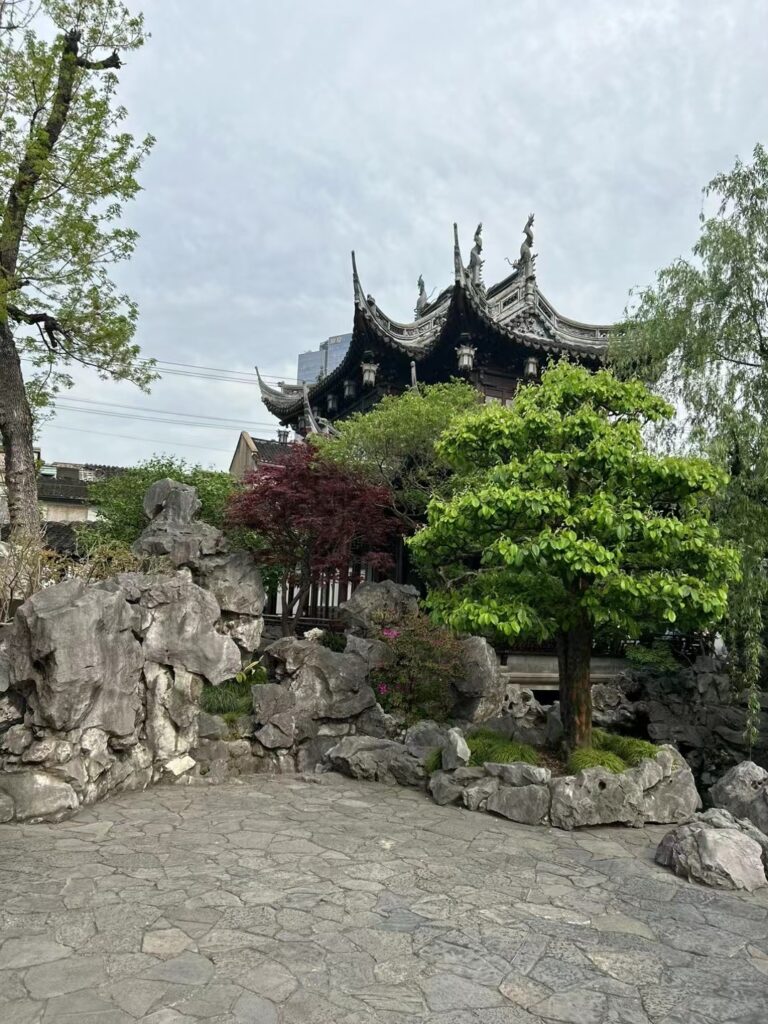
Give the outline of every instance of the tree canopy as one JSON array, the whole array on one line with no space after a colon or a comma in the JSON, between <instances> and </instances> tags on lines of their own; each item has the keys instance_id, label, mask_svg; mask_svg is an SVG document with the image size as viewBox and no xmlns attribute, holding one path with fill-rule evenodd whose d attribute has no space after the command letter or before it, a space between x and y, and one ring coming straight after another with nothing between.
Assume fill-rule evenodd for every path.
<instances>
[{"instance_id":1,"label":"tree canopy","mask_svg":"<svg viewBox=\"0 0 768 1024\"><path fill-rule=\"evenodd\" d=\"M398 530L398 522L391 510L391 498L386 488L372 484L344 467L327 460L312 446L305 444L290 445L280 465L262 464L246 479L245 486L232 495L228 503L227 520L230 525L246 527L253 531L252 550L260 565L279 569L283 632L291 634L304 610L313 583L336 581L347 584L365 568L384 569L391 565L390 542Z\"/></svg>"},{"instance_id":2,"label":"tree canopy","mask_svg":"<svg viewBox=\"0 0 768 1024\"><path fill-rule=\"evenodd\" d=\"M631 637L651 629L703 627L720 619L725 611L729 581L737 574L737 552L722 543L710 517L711 500L725 484L725 473L703 459L657 455L647 450L642 433L644 425L671 417L673 409L638 381L622 382L605 370L594 373L562 361L543 372L540 384L521 387L511 407L489 406L454 423L438 443L438 452L455 471L453 496L430 501L427 525L408 542L417 564L430 586L428 602L435 616L458 630L481 631L507 641L519 636L557 638L562 712L567 744L588 747L591 734L590 657L594 628L605 624Z\"/></svg>"},{"instance_id":3,"label":"tree canopy","mask_svg":"<svg viewBox=\"0 0 768 1024\"><path fill-rule=\"evenodd\" d=\"M95 368L100 375L129 380L145 388L154 377L152 364L142 359L133 339L137 316L136 304L116 286L111 275L113 265L132 256L137 236L122 220L124 206L140 191L136 175L153 141L150 135L138 141L125 128L127 112L117 101L118 72L126 55L140 47L146 38L141 14L132 14L121 0L44 0L6 3L0 4L0 378L0 430L6 454L6 473L12 526L35 530L37 523L31 412L24 376L37 403L45 403L55 391L72 383L66 369L75 361ZM30 374L22 373L21 358L33 365Z\"/></svg>"},{"instance_id":4,"label":"tree canopy","mask_svg":"<svg viewBox=\"0 0 768 1024\"><path fill-rule=\"evenodd\" d=\"M198 516L202 521L219 528L224 527L225 513L228 500L237 487L237 482L228 473L209 470L172 457L156 456L132 468L89 485L89 499L96 506L100 519L83 532L83 543L88 544L109 542L130 547L149 523L143 509L144 495L151 484L160 479L169 478L196 487L201 506Z\"/></svg>"},{"instance_id":5,"label":"tree canopy","mask_svg":"<svg viewBox=\"0 0 768 1024\"><path fill-rule=\"evenodd\" d=\"M705 186L699 236L690 258L677 260L660 270L654 283L639 291L610 349L611 362L621 376L639 376L675 402L684 427L676 433L677 446L706 454L728 470L731 479L714 512L723 533L741 549L744 570L742 581L731 589L728 618L728 642L735 674L750 690L755 711L765 628L763 620L768 599L768 582L763 565L768 549L768 237L768 150L757 144L750 163L737 160L731 171L719 174Z\"/></svg>"},{"instance_id":6,"label":"tree canopy","mask_svg":"<svg viewBox=\"0 0 768 1024\"><path fill-rule=\"evenodd\" d=\"M435 450L436 441L453 420L480 403L479 392L467 382L455 380L450 382L419 386L396 396L385 396L370 412L357 414L334 425L339 435L316 439L324 457L353 470L372 483L389 489L396 513L408 528L412 529L422 520L429 500L435 493L443 490L449 473L447 463Z\"/></svg>"}]
</instances>

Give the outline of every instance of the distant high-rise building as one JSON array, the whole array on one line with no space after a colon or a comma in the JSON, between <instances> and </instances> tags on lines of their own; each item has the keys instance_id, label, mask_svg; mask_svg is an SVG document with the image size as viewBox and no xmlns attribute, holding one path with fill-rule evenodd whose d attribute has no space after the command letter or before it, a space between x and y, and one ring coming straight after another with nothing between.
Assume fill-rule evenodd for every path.
<instances>
[{"instance_id":1,"label":"distant high-rise building","mask_svg":"<svg viewBox=\"0 0 768 1024\"><path fill-rule=\"evenodd\" d=\"M352 333L347 333L330 337L320 345L318 349L301 353L298 358L297 378L299 382L314 383L331 373L343 361L352 338Z\"/></svg>"}]
</instances>

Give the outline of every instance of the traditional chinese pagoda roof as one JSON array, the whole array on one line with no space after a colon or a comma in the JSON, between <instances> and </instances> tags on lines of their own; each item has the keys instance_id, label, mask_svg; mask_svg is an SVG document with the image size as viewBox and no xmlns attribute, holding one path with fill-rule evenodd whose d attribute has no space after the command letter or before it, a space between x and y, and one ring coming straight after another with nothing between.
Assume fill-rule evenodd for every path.
<instances>
[{"instance_id":1,"label":"traditional chinese pagoda roof","mask_svg":"<svg viewBox=\"0 0 768 1024\"><path fill-rule=\"evenodd\" d=\"M587 324L562 316L540 292L536 279L531 215L526 227L520 258L514 265L512 274L487 289L482 280L482 224L477 227L469 265L465 267L460 250L457 227L454 223L454 282L431 301L427 301L422 279L415 320L404 324L388 317L362 288L354 251L352 255L354 306L353 337L344 360L332 372L312 385L282 384L277 388L268 385L259 377L262 400L269 411L286 424L303 415L311 420L313 407L346 380L359 380L361 362L384 347L417 366L444 346L455 348L458 340L476 345L484 337L547 357L568 354L590 365L598 365L603 359L612 325Z\"/></svg>"}]
</instances>

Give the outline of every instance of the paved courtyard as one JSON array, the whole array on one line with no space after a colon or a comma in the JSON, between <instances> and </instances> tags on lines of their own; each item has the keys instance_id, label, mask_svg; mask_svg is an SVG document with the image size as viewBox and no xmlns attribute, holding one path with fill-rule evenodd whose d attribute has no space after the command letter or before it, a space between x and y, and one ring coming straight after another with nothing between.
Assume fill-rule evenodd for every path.
<instances>
[{"instance_id":1,"label":"paved courtyard","mask_svg":"<svg viewBox=\"0 0 768 1024\"><path fill-rule=\"evenodd\" d=\"M166 787L115 797L59 826L0 826L0 1021L4 1024L282 1024L310 1022L314 1024L532 1024L545 1021L630 1024L764 1024L768 1019L768 897L712 892L676 879L652 863L653 847L664 830L605 829L570 833L520 826L482 814L437 807L417 792L349 781L329 774L316 781L260 777L241 785Z\"/></svg>"}]
</instances>

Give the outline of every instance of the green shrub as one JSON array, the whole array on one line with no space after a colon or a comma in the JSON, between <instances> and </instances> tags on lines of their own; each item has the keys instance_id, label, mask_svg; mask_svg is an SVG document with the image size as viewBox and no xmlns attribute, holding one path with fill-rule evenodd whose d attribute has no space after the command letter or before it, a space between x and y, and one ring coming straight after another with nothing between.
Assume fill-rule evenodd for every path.
<instances>
[{"instance_id":1,"label":"green shrub","mask_svg":"<svg viewBox=\"0 0 768 1024\"><path fill-rule=\"evenodd\" d=\"M639 644L628 644L625 651L626 658L635 667L653 669L666 672L679 670L680 666L674 656L669 642L661 640L654 640L650 646Z\"/></svg>"},{"instance_id":2,"label":"green shrub","mask_svg":"<svg viewBox=\"0 0 768 1024\"><path fill-rule=\"evenodd\" d=\"M371 673L371 681L379 703L386 711L398 714L408 723L423 719L432 719L439 722L447 720L454 702L452 684L460 681L465 672L461 641L452 631L431 621L428 616L418 613L407 618L396 626L383 627L379 636L389 647L393 655L392 663Z\"/></svg>"},{"instance_id":3,"label":"green shrub","mask_svg":"<svg viewBox=\"0 0 768 1024\"><path fill-rule=\"evenodd\" d=\"M319 642L325 647L335 652L344 652L346 645L346 635L330 630L325 630L320 638Z\"/></svg>"},{"instance_id":4,"label":"green shrub","mask_svg":"<svg viewBox=\"0 0 768 1024\"><path fill-rule=\"evenodd\" d=\"M535 765L539 763L539 756L533 748L527 745L510 740L488 729L478 729L467 735L466 740L471 752L469 766L481 766L485 763L498 763L505 764L517 762L522 762Z\"/></svg>"},{"instance_id":5,"label":"green shrub","mask_svg":"<svg viewBox=\"0 0 768 1024\"><path fill-rule=\"evenodd\" d=\"M567 771L573 775L587 768L602 767L616 774L622 773L628 766L619 756L607 750L598 749L594 748L577 748L570 756L567 763Z\"/></svg>"},{"instance_id":6,"label":"green shrub","mask_svg":"<svg viewBox=\"0 0 768 1024\"><path fill-rule=\"evenodd\" d=\"M238 716L252 713L252 704L251 687L253 680L246 679L240 680L231 680L219 686L204 684L200 702L201 708L208 713L226 717L230 715Z\"/></svg>"},{"instance_id":7,"label":"green shrub","mask_svg":"<svg viewBox=\"0 0 768 1024\"><path fill-rule=\"evenodd\" d=\"M659 748L651 742L637 738L614 734L598 729L593 729L593 749L611 752L619 757L630 767L636 766L645 758L653 759L658 752Z\"/></svg>"}]
</instances>

